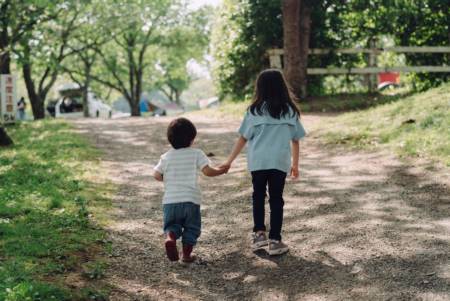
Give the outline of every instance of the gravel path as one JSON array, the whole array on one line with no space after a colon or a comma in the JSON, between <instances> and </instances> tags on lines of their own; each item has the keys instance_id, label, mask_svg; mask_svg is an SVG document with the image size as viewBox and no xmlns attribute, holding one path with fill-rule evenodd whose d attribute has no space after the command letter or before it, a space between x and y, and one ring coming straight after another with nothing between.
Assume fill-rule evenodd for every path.
<instances>
[{"instance_id":1,"label":"gravel path","mask_svg":"<svg viewBox=\"0 0 450 301\"><path fill-rule=\"evenodd\" d=\"M196 252L201 259L196 264L186 266L166 260L163 248L161 199L164 187L151 178L152 168L161 154L168 149L165 134L169 118L129 118L113 120L75 120L78 131L88 136L103 153L102 168L108 171L106 179L118 185L119 190L113 201L112 222L108 229L113 245L113 252L106 280L113 288L111 300L379 300L450 300L450 193L448 172L420 166L412 166L384 153L352 152L342 149L324 147L313 134L301 144L301 180L287 183L285 195L285 220L283 233L285 242L291 246L291 251L284 256L271 258L264 252L255 254L248 250L251 226L251 180L246 170L244 154L240 156L228 174L218 178L202 178L203 200L202 210L203 230ZM196 146L214 154L211 161L218 163L225 159L235 139L238 121L210 119L204 116L193 115L192 119L199 129ZM317 122L326 122L326 117L306 115L303 120L307 129Z\"/></svg>"}]
</instances>

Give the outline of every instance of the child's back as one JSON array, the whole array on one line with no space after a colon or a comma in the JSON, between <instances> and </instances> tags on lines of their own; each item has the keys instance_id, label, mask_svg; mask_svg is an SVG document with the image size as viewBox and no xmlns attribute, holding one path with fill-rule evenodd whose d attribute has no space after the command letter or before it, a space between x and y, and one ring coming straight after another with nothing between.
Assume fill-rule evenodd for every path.
<instances>
[{"instance_id":1,"label":"child's back","mask_svg":"<svg viewBox=\"0 0 450 301\"><path fill-rule=\"evenodd\" d=\"M239 132L248 142L248 151L247 153L248 167L250 171L273 169L277 169L288 173L291 166L291 140L297 140L305 134L303 128L299 122L297 114L292 111L288 114L282 116L278 119L271 116L268 111L263 111L261 115L255 115L250 112L247 112L240 128Z\"/></svg>"},{"instance_id":2,"label":"child's back","mask_svg":"<svg viewBox=\"0 0 450 301\"><path fill-rule=\"evenodd\" d=\"M191 147L197 133L195 126L188 120L184 118L179 118L172 121L168 127L167 136L169 141L173 148L161 156L160 160L154 168L154 176L156 180L164 182L165 190L163 201L163 215L164 231L166 235L165 247L168 258L172 261L177 261L179 257L176 242L178 238L182 238L183 249L181 258L183 262L191 262L195 259L191 254L193 248L196 244L197 240L201 233L201 218L200 213L201 193L198 184L199 169L205 175L211 177L221 175L229 170L226 168L216 169L209 166L209 161L203 151Z\"/></svg>"},{"instance_id":3,"label":"child's back","mask_svg":"<svg viewBox=\"0 0 450 301\"><path fill-rule=\"evenodd\" d=\"M268 251L270 255L278 255L286 253L289 249L287 245L281 242L281 232L283 221L283 211L284 203L283 194L286 178L289 173L294 178L298 178L299 139L305 136L305 131L299 119L300 113L294 102L294 98L290 92L282 74L279 70L268 70L261 72L257 79L254 99L246 114L239 130L240 135L228 159L222 166L228 168L246 144L248 143L248 150L247 154L248 168L252 175L253 193L252 197L253 201L254 236L252 246L253 251L269 245ZM265 219L265 200L267 189L269 193L270 217L270 224L269 241L267 241Z\"/></svg>"},{"instance_id":4,"label":"child's back","mask_svg":"<svg viewBox=\"0 0 450 301\"><path fill-rule=\"evenodd\" d=\"M199 149L188 147L187 148L175 149L170 150L161 156L160 163L154 168L165 176L163 178L165 190L163 200L163 204L167 204L187 202L191 202L197 204L201 204L201 192L198 183L198 179L199 171L209 164L209 161L204 152Z\"/></svg>"}]
</instances>

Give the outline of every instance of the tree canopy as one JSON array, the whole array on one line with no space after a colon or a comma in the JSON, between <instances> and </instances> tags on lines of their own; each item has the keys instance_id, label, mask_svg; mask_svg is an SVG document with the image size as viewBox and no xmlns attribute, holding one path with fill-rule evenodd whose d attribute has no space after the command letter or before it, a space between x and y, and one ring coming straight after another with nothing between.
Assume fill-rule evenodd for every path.
<instances>
[{"instance_id":1,"label":"tree canopy","mask_svg":"<svg viewBox=\"0 0 450 301\"><path fill-rule=\"evenodd\" d=\"M3 73L11 73L11 59L24 80L35 118L43 118L45 114L45 102L50 91L58 79L65 74L87 92L92 87L101 87L119 92L130 104L133 115L139 115L139 102L143 90L158 89L167 92L171 100L179 102L181 93L187 88L191 80L187 70L187 61L194 59L203 61L209 42L209 31L210 9L202 8L196 11L187 10L188 0L129 0L125 1L101 0L89 0L77 1L61 0L51 1L47 0L17 1L3 0L0 4L0 67Z\"/></svg>"},{"instance_id":2,"label":"tree canopy","mask_svg":"<svg viewBox=\"0 0 450 301\"><path fill-rule=\"evenodd\" d=\"M327 0L313 1L311 16L311 28L309 44L310 48L324 48L367 47L370 39L388 37L399 46L445 46L450 44L450 0L351 0L347 1ZM221 97L230 96L235 99L242 99L252 91L252 84L258 72L270 65L265 52L271 48L283 48L281 1L249 0L225 0L216 18L217 22L214 29L213 44L216 64L214 73ZM338 66L343 67L361 66L365 64L365 57L361 55L346 55L331 53L329 55L313 56L308 57L308 67ZM444 54L406 54L406 63L412 65L437 65L448 64L449 55ZM417 89L424 89L446 80L447 74L412 74ZM310 95L324 94L323 76L308 76L308 90Z\"/></svg>"}]
</instances>

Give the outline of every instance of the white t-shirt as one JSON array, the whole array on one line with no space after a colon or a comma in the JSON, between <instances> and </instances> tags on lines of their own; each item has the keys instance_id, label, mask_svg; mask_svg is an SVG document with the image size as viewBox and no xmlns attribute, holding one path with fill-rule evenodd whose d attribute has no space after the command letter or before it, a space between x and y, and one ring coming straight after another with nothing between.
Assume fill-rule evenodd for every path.
<instances>
[{"instance_id":1,"label":"white t-shirt","mask_svg":"<svg viewBox=\"0 0 450 301\"><path fill-rule=\"evenodd\" d=\"M209 160L202 150L189 147L188 148L172 149L162 155L158 163L154 168L154 170L162 174L164 183L165 191L163 199L163 204L190 202L201 205L201 192L198 183L198 172L206 166L209 165Z\"/></svg>"}]
</instances>

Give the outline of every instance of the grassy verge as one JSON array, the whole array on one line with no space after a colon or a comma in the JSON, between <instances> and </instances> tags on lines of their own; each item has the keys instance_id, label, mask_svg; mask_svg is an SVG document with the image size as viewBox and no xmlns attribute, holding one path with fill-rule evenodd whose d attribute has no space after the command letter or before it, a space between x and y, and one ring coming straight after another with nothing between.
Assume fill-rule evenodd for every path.
<instances>
[{"instance_id":1,"label":"grassy verge","mask_svg":"<svg viewBox=\"0 0 450 301\"><path fill-rule=\"evenodd\" d=\"M323 135L328 143L343 144L359 147L378 147L388 148L402 155L425 157L442 162L450 167L450 83L440 87L421 93L408 96L398 101L366 110L344 114L332 119L319 130L319 135Z\"/></svg>"},{"instance_id":2,"label":"grassy verge","mask_svg":"<svg viewBox=\"0 0 450 301\"><path fill-rule=\"evenodd\" d=\"M95 171L98 154L87 142L71 130L69 125L61 121L41 121L24 123L9 128L8 132L16 143L12 148L0 149L0 300L105 300L105 292L98 288L95 280L101 277L104 264L98 255L108 247L103 230L90 220L91 210L100 212L110 205L107 197L109 186L91 182L89 174Z\"/></svg>"}]
</instances>

